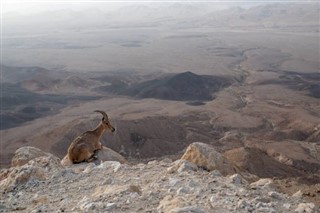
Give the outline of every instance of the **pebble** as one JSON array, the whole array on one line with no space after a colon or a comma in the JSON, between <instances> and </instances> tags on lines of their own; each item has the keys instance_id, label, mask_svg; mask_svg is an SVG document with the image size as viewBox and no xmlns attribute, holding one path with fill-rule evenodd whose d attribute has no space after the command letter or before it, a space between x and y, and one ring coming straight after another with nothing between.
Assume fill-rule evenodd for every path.
<instances>
[{"instance_id":1,"label":"pebble","mask_svg":"<svg viewBox=\"0 0 320 213\"><path fill-rule=\"evenodd\" d=\"M210 172L210 175L214 177L220 177L223 175L219 172L221 171L215 170L214 170Z\"/></svg>"},{"instance_id":2,"label":"pebble","mask_svg":"<svg viewBox=\"0 0 320 213\"><path fill-rule=\"evenodd\" d=\"M185 187L180 187L177 191L177 195L180 195L188 193L189 190Z\"/></svg>"},{"instance_id":3,"label":"pebble","mask_svg":"<svg viewBox=\"0 0 320 213\"><path fill-rule=\"evenodd\" d=\"M247 201L245 200L240 200L239 202L238 200L237 207L240 208L245 208L249 205Z\"/></svg>"},{"instance_id":4,"label":"pebble","mask_svg":"<svg viewBox=\"0 0 320 213\"><path fill-rule=\"evenodd\" d=\"M104 210L111 211L117 207L116 203L107 203L106 205L106 209Z\"/></svg>"},{"instance_id":5,"label":"pebble","mask_svg":"<svg viewBox=\"0 0 320 213\"><path fill-rule=\"evenodd\" d=\"M286 203L285 204L284 202L283 207L288 210L289 208L290 210L291 204L287 203Z\"/></svg>"},{"instance_id":6,"label":"pebble","mask_svg":"<svg viewBox=\"0 0 320 213\"><path fill-rule=\"evenodd\" d=\"M278 193L274 191L270 191L269 193L268 191L268 195L273 198L275 199L279 199L277 200L281 199L281 195Z\"/></svg>"},{"instance_id":7,"label":"pebble","mask_svg":"<svg viewBox=\"0 0 320 213\"><path fill-rule=\"evenodd\" d=\"M196 206L186 206L188 207L177 208L171 209L170 212L173 213L206 213L203 210Z\"/></svg>"},{"instance_id":8,"label":"pebble","mask_svg":"<svg viewBox=\"0 0 320 213\"><path fill-rule=\"evenodd\" d=\"M243 179L239 174L235 174L229 177L230 184L231 183L232 183L236 185L241 185L243 183Z\"/></svg>"}]
</instances>

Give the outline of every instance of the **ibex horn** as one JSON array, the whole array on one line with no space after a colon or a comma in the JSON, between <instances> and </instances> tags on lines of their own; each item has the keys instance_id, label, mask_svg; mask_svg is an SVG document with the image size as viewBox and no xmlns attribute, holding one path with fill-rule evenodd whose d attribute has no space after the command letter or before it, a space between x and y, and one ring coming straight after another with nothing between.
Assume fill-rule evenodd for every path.
<instances>
[{"instance_id":1,"label":"ibex horn","mask_svg":"<svg viewBox=\"0 0 320 213\"><path fill-rule=\"evenodd\" d=\"M97 112L102 114L105 120L108 120L108 118L107 114L103 111L99 110L95 110L94 112Z\"/></svg>"}]
</instances>

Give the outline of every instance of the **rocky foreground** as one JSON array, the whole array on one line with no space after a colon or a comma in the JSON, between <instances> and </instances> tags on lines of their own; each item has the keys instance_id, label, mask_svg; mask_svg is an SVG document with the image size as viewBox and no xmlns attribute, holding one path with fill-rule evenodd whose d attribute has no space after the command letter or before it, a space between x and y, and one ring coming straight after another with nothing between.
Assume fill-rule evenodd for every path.
<instances>
[{"instance_id":1,"label":"rocky foreground","mask_svg":"<svg viewBox=\"0 0 320 213\"><path fill-rule=\"evenodd\" d=\"M48 153L34 154L38 152L29 147L27 153L24 149L24 156L18 153L12 162L15 166L1 171L0 176L0 212L131 212L154 212L177 213L190 212L194 213L223 212L320 212L316 205L304 201L300 191L291 196L277 192L272 179L262 179L249 183L247 175L243 174L230 164L218 153L206 151L200 142L188 148L185 154L180 160L172 162L170 159L156 160L133 165L123 164L117 161L102 161L98 163L85 163L67 166L63 166L58 158Z\"/></svg>"}]
</instances>

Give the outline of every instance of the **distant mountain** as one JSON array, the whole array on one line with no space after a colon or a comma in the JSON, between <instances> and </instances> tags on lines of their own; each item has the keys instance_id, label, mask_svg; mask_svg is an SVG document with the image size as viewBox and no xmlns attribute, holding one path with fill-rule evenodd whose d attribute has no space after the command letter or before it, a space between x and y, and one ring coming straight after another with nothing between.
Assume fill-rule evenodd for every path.
<instances>
[{"instance_id":1,"label":"distant mountain","mask_svg":"<svg viewBox=\"0 0 320 213\"><path fill-rule=\"evenodd\" d=\"M319 19L320 9L319 5L314 4L310 3L309 4L281 3L275 3L273 4L268 4L260 5L252 7L245 9L241 7L237 7L229 8L224 10L212 12L204 15L203 20L203 25L219 26L230 27L257 27L268 28L289 27L308 26L319 27Z\"/></svg>"},{"instance_id":2,"label":"distant mountain","mask_svg":"<svg viewBox=\"0 0 320 213\"><path fill-rule=\"evenodd\" d=\"M88 101L97 99L99 97L93 96L88 96L66 95L60 95L40 94L29 91L23 88L18 84L6 83L2 83L0 114L1 119L0 126L0 130L18 126L22 124L27 121L30 121L34 119L54 113L58 110L67 105L71 101Z\"/></svg>"},{"instance_id":3,"label":"distant mountain","mask_svg":"<svg viewBox=\"0 0 320 213\"><path fill-rule=\"evenodd\" d=\"M230 85L231 84L230 80L222 77L206 75L198 75L188 71L182 73L166 76L162 78L155 79L132 85L127 85L123 82L114 83L111 85L100 89L111 92L121 95L126 95L137 98L151 98L168 100L187 101L206 101L213 100L214 98L213 94L221 89Z\"/></svg>"},{"instance_id":4,"label":"distant mountain","mask_svg":"<svg viewBox=\"0 0 320 213\"><path fill-rule=\"evenodd\" d=\"M0 115L1 119L0 126L0 130L17 126L34 119L54 113L58 110L67 105L71 101L83 101L94 100L100 97L94 95L88 95L88 87L92 86L92 81L83 79L77 76L70 76L65 72L58 72L50 71L44 68L38 67L14 67L2 65L1 68L1 98Z\"/></svg>"},{"instance_id":5,"label":"distant mountain","mask_svg":"<svg viewBox=\"0 0 320 213\"><path fill-rule=\"evenodd\" d=\"M3 65L1 65L1 75L2 73L1 80L3 84L3 82L10 83L17 83L22 81L23 80L27 80L31 79L35 76L40 74L44 75L48 75L50 71L40 67L15 67Z\"/></svg>"},{"instance_id":6,"label":"distant mountain","mask_svg":"<svg viewBox=\"0 0 320 213\"><path fill-rule=\"evenodd\" d=\"M156 27L163 26L175 28L189 28L209 26L212 27L248 27L271 28L277 28L285 26L291 27L306 26L312 26L312 29L318 29L320 8L318 2L298 3L289 2L273 3L261 3L247 2L246 4L235 2L231 4L221 3L177 3L153 4L145 2L139 3L129 4L112 11L104 11L103 8L93 8L80 11L76 11L69 9L47 11L30 15L19 15L12 13L6 13L3 17L3 25L7 28L3 35L10 36L15 36L19 33L24 34L32 29L32 32L56 32L56 30L74 30L78 31L91 29L146 27Z\"/></svg>"}]
</instances>

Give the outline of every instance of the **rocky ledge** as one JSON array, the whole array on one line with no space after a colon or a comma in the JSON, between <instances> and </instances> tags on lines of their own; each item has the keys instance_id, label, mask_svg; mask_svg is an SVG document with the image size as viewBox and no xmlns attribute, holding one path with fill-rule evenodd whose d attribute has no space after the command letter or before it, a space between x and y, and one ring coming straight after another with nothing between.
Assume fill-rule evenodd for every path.
<instances>
[{"instance_id":1,"label":"rocky ledge","mask_svg":"<svg viewBox=\"0 0 320 213\"><path fill-rule=\"evenodd\" d=\"M277 192L271 179L260 179L249 183L247 174L242 174L217 152L208 152L208 149L202 149L209 145L194 143L187 150L184 156L179 160L174 162L170 159L156 160L133 165L126 163L122 164L118 161L102 161L98 163L85 163L66 166L62 166L59 159L51 155L44 154L29 161L25 164L1 170L0 177L0 212L131 212L158 212L171 213L244 212L319 212L318 208L312 203L305 202L299 192L291 196Z\"/></svg>"}]
</instances>

